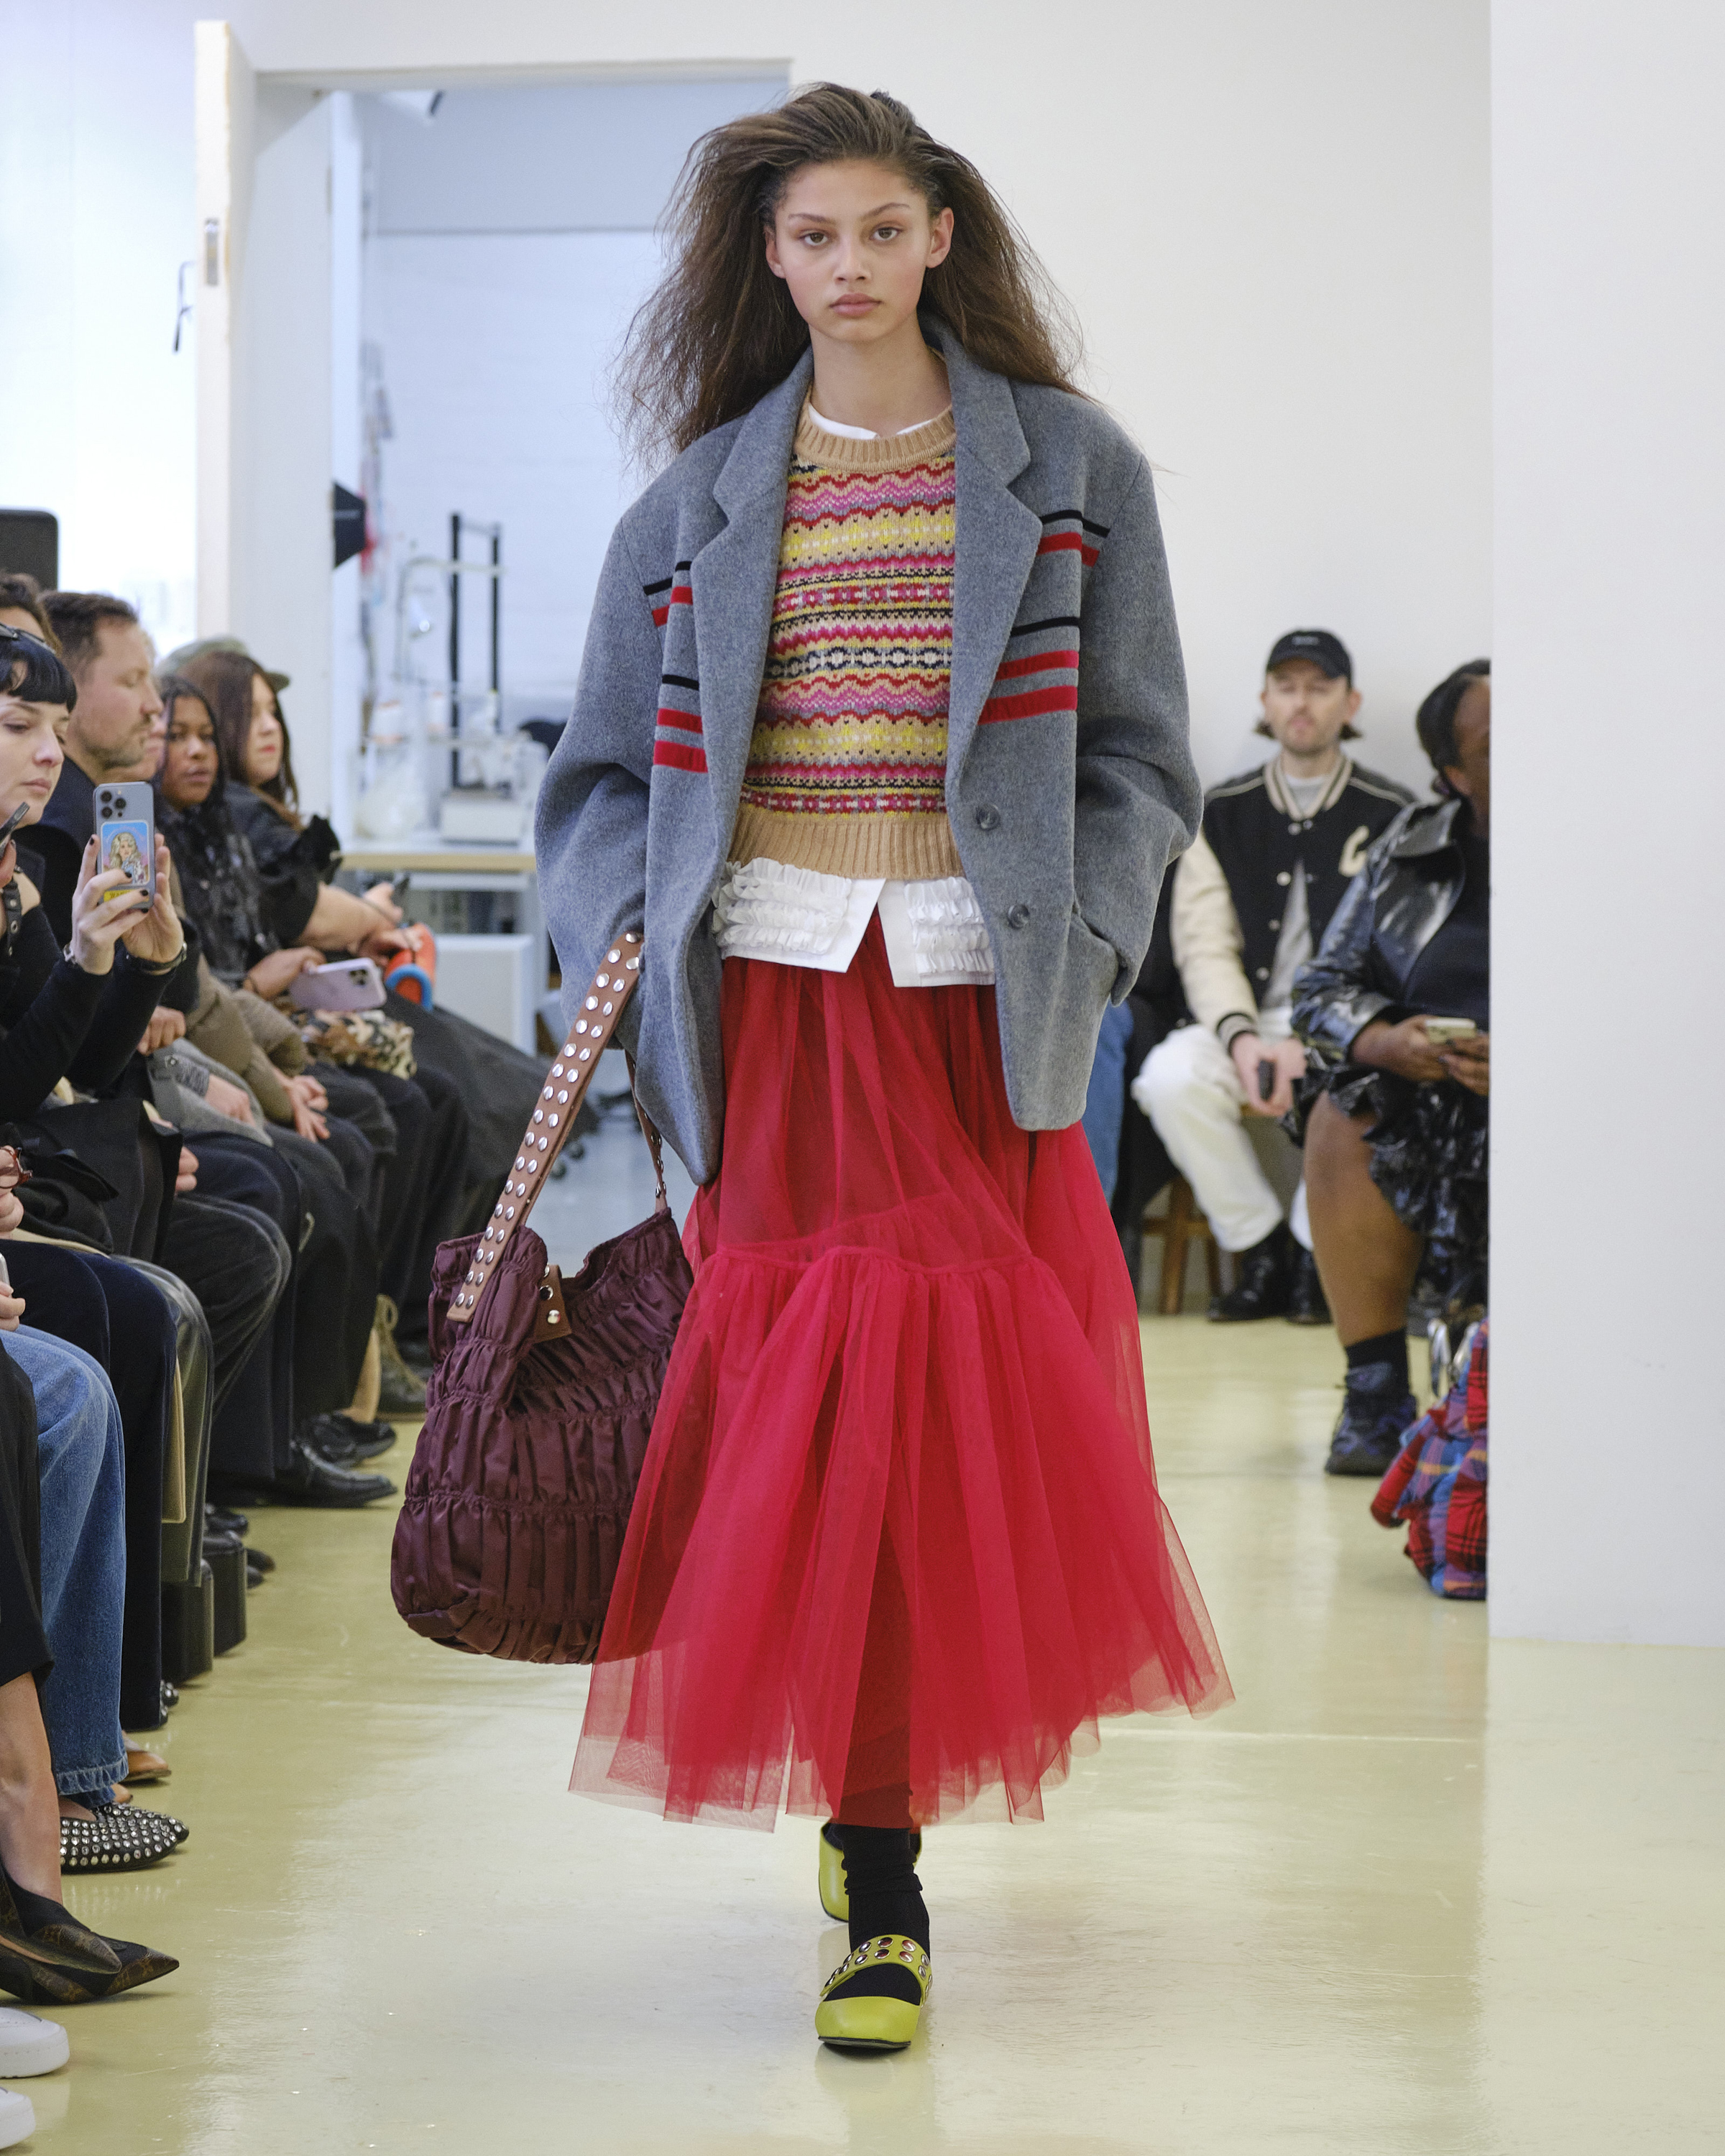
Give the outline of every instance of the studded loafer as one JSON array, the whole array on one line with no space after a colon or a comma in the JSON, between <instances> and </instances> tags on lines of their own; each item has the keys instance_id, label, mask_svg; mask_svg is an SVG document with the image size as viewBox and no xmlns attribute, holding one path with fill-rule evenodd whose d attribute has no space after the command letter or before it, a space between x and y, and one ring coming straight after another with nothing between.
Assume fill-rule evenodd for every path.
<instances>
[{"instance_id":1,"label":"studded loafer","mask_svg":"<svg viewBox=\"0 0 1725 2156\"><path fill-rule=\"evenodd\" d=\"M834 1922L849 1923L850 1903L842 1847L836 1838L836 1823L828 1821L821 1829L819 1849L818 1890L821 1906L825 1914ZM920 1861L922 1847L922 1835L919 1830L913 1834L911 1855L913 1865Z\"/></svg>"},{"instance_id":2,"label":"studded loafer","mask_svg":"<svg viewBox=\"0 0 1725 2156\"><path fill-rule=\"evenodd\" d=\"M897 2051L907 2047L916 2035L922 2009L932 1990L932 1964L928 1953L914 1938L886 1933L869 1940L853 1950L825 1982L814 2020L817 2037L834 2048L871 2051Z\"/></svg>"},{"instance_id":3,"label":"studded loafer","mask_svg":"<svg viewBox=\"0 0 1725 2156\"><path fill-rule=\"evenodd\" d=\"M188 1838L188 1831L180 1821L136 1805L95 1804L83 1799L95 1815L90 1820L63 1818L60 1821L61 1870L66 1873L137 1870L156 1864Z\"/></svg>"}]
</instances>

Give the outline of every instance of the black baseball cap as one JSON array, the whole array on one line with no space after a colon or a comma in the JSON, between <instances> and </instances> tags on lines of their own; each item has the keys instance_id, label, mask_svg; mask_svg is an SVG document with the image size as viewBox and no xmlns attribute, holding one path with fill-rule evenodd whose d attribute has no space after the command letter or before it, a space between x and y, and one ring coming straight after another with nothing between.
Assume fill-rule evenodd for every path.
<instances>
[{"instance_id":1,"label":"black baseball cap","mask_svg":"<svg viewBox=\"0 0 1725 2156\"><path fill-rule=\"evenodd\" d=\"M1351 658L1343 643L1330 630L1314 629L1300 629L1286 633L1275 644L1266 663L1266 674L1289 660L1301 659L1312 661L1328 677L1346 679L1352 685L1353 675Z\"/></svg>"}]
</instances>

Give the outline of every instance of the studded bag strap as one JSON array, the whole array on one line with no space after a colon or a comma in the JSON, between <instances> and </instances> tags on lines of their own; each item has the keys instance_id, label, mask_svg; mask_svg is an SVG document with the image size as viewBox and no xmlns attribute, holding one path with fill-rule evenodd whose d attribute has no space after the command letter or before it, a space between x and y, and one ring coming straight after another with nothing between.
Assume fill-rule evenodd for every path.
<instances>
[{"instance_id":1,"label":"studded bag strap","mask_svg":"<svg viewBox=\"0 0 1725 2156\"><path fill-rule=\"evenodd\" d=\"M450 1301L447 1322L459 1324L470 1321L486 1282L514 1232L525 1223L572 1128L577 1114L599 1061L639 982L642 958L641 934L630 932L610 947L579 1009L565 1045L554 1060L490 1221L480 1239L466 1275Z\"/></svg>"}]
</instances>

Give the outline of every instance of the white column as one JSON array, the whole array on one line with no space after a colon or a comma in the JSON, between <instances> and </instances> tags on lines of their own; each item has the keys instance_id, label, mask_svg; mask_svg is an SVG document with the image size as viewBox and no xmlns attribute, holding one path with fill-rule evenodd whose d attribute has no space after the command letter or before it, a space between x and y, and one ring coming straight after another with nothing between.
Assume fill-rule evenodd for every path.
<instances>
[{"instance_id":1,"label":"white column","mask_svg":"<svg viewBox=\"0 0 1725 2156\"><path fill-rule=\"evenodd\" d=\"M1496 452L1495 812L1491 1627L1498 1636L1725 1645L1725 1377L1720 1353L1725 1168L1717 1096L1725 1061L1725 405L1720 236L1725 230L1725 11L1711 0L1496 0L1493 13Z\"/></svg>"}]
</instances>

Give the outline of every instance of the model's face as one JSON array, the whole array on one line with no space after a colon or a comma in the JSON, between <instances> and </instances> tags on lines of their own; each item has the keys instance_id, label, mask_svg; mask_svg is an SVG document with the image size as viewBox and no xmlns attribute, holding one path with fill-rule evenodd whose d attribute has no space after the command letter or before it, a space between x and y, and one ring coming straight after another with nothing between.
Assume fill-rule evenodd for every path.
<instances>
[{"instance_id":1,"label":"model's face","mask_svg":"<svg viewBox=\"0 0 1725 2156\"><path fill-rule=\"evenodd\" d=\"M926 200L894 169L865 162L806 167L791 177L764 241L770 268L787 282L795 307L814 335L852 346L884 341L914 318L927 270L945 259L952 243L952 214L949 208L931 216Z\"/></svg>"},{"instance_id":2,"label":"model's face","mask_svg":"<svg viewBox=\"0 0 1725 2156\"><path fill-rule=\"evenodd\" d=\"M68 740L78 759L92 777L110 777L155 765L151 744L160 741L163 706L152 677L153 654L149 638L137 624L109 620L98 624L96 653L78 675L78 701L68 729Z\"/></svg>"},{"instance_id":3,"label":"model's face","mask_svg":"<svg viewBox=\"0 0 1725 2156\"><path fill-rule=\"evenodd\" d=\"M1267 675L1261 698L1265 720L1274 738L1283 747L1301 755L1318 754L1333 747L1360 706L1361 696L1345 678L1327 676L1314 661L1299 659L1285 661Z\"/></svg>"},{"instance_id":4,"label":"model's face","mask_svg":"<svg viewBox=\"0 0 1725 2156\"><path fill-rule=\"evenodd\" d=\"M1489 829L1490 792L1491 688L1489 679L1482 679L1471 685L1464 696L1456 712L1455 732L1459 762L1445 768L1445 773L1457 793L1470 803L1476 826L1482 833Z\"/></svg>"},{"instance_id":5,"label":"model's face","mask_svg":"<svg viewBox=\"0 0 1725 2156\"><path fill-rule=\"evenodd\" d=\"M176 808L194 808L208 798L219 766L213 721L207 707L197 698L183 695L177 697L168 717L162 783L164 797Z\"/></svg>"},{"instance_id":6,"label":"model's face","mask_svg":"<svg viewBox=\"0 0 1725 2156\"><path fill-rule=\"evenodd\" d=\"M273 781L282 769L285 737L273 690L262 675L254 673L252 678L252 717L245 748L244 776L248 783L257 788Z\"/></svg>"}]
</instances>

